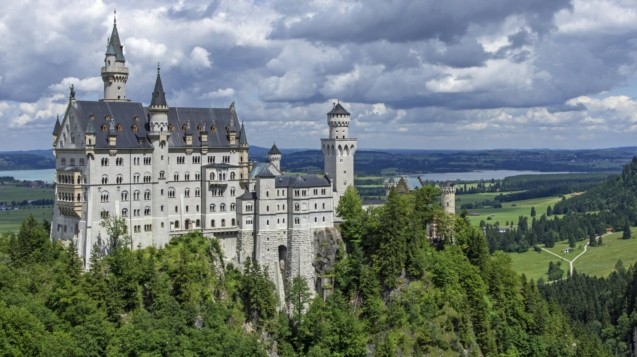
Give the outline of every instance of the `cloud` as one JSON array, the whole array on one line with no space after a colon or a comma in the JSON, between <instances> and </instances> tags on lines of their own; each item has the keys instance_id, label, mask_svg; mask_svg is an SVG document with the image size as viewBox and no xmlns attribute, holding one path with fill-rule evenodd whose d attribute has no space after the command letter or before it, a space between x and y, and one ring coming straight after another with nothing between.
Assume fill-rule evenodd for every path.
<instances>
[{"instance_id":1,"label":"cloud","mask_svg":"<svg viewBox=\"0 0 637 357\"><path fill-rule=\"evenodd\" d=\"M632 144L637 121L635 97L637 78L637 4L623 0L549 0L515 1L501 0L449 1L370 0L272 1L231 0L154 1L142 0L118 5L118 31L123 42L130 75L126 88L129 97L147 104L156 78L156 64L161 61L163 82L170 106L226 107L234 100L241 120L245 120L251 144L270 145L273 137L284 147L316 147L320 136L326 135L325 116L337 98L352 112L351 134L359 138L361 147L458 148L507 147L566 147L577 145L581 138L600 146ZM48 142L56 114L65 112L69 84L74 84L79 99L97 100L102 92L100 68L103 64L106 40L112 30L112 6L107 3L83 0L73 3L57 0L30 0L5 4L0 22L0 122L5 125L8 138L29 130L35 141L5 140L3 150ZM38 19L38 27L24 18Z\"/></svg>"}]
</instances>

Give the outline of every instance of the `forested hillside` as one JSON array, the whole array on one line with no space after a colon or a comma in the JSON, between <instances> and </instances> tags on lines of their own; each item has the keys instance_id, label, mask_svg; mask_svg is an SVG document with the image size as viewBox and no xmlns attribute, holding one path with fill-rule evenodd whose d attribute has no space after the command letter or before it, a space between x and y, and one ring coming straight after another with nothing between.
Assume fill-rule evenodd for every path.
<instances>
[{"instance_id":1,"label":"forested hillside","mask_svg":"<svg viewBox=\"0 0 637 357\"><path fill-rule=\"evenodd\" d=\"M575 273L572 278L550 284L541 285L540 290L545 299L558 302L580 330L586 331L590 334L600 337L606 350L611 352L616 356L634 356L633 352L637 341L637 336L634 335L637 324L637 266L626 268L621 261L618 261L615 271L607 278L599 278Z\"/></svg>"},{"instance_id":2,"label":"forested hillside","mask_svg":"<svg viewBox=\"0 0 637 357\"><path fill-rule=\"evenodd\" d=\"M247 263L244 267L224 266L218 242L194 233L173 240L166 248L131 251L122 221L114 218L103 223L112 238L102 246L96 246L91 257L91 269L85 273L72 245L66 248L48 239L48 224L25 219L18 234L5 234L0 241L0 351L10 356L255 356L276 353L280 356L414 356L442 354L480 356L605 356L598 339L574 328L557 305L543 300L535 283L517 275L511 268L510 257L500 252L490 258L483 234L460 216L455 222L445 217L433 199L437 193L431 186L404 196L392 193L386 206L365 213L356 191L350 188L341 202L339 212L346 220L342 227L344 242L332 271L335 291L326 301L310 297L306 281L297 277L286 288L288 313L278 312L273 284L258 264ZM425 226L436 217L443 239L432 246L425 235Z\"/></svg>"},{"instance_id":3,"label":"forested hillside","mask_svg":"<svg viewBox=\"0 0 637 357\"><path fill-rule=\"evenodd\" d=\"M491 253L497 250L522 252L537 244L544 244L548 247L553 247L556 241L568 240L572 248L579 241L589 241L594 244L595 234L600 235L606 232L607 227L619 231L624 230L628 227L637 225L637 157L624 166L621 174L611 176L606 180L580 195L567 200L563 199L545 212L538 212L538 217L520 217L515 229L510 229L503 233L498 230L501 225L482 224L485 228ZM555 215L564 215L560 219Z\"/></svg>"}]
</instances>

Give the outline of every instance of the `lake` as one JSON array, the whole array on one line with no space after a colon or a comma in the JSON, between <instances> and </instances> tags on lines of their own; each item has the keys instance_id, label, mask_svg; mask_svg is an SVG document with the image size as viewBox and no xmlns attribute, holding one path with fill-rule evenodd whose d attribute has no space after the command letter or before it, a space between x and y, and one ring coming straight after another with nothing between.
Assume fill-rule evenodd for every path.
<instances>
[{"instance_id":1,"label":"lake","mask_svg":"<svg viewBox=\"0 0 637 357\"><path fill-rule=\"evenodd\" d=\"M35 181L39 180L51 183L54 181L55 173L55 169L42 169L40 170L20 170L0 171L0 176L13 176L17 180L28 180Z\"/></svg>"},{"instance_id":2,"label":"lake","mask_svg":"<svg viewBox=\"0 0 637 357\"><path fill-rule=\"evenodd\" d=\"M436 181L450 181L461 180L465 181L478 180L504 179L506 177L522 175L531 175L554 174L565 174L570 172L549 172L527 171L505 170L483 170L485 171L480 171L449 173L432 173L416 175L408 175L411 177L419 177L423 180Z\"/></svg>"},{"instance_id":3,"label":"lake","mask_svg":"<svg viewBox=\"0 0 637 357\"><path fill-rule=\"evenodd\" d=\"M420 176L423 180L437 181L474 180L481 180L502 179L509 176L526 175L553 174L561 174L569 172L549 172L527 171L503 170L487 170L483 171L464 172L452 173L432 173L416 175L407 175L412 177L416 177ZM41 180L47 182L53 182L55 173L55 169L43 169L41 170L22 170L0 171L0 176L12 176L18 180Z\"/></svg>"}]
</instances>

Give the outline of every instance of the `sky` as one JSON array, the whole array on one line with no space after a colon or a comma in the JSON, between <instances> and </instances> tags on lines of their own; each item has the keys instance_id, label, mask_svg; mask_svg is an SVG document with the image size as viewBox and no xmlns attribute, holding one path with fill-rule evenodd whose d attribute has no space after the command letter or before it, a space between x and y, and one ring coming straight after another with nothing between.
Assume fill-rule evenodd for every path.
<instances>
[{"instance_id":1,"label":"sky","mask_svg":"<svg viewBox=\"0 0 637 357\"><path fill-rule=\"evenodd\" d=\"M63 115L68 104L69 84L74 84L79 100L98 100L104 95L100 72L116 8L119 33L130 72L126 93L132 101L149 104L155 80L157 63L161 63L162 80L170 107L227 107L234 101L240 121L244 121L250 145L269 147L275 141L281 148L319 148L319 138L327 136L326 114L338 99L351 113L350 136L358 138L360 149L450 149L539 148L570 149L637 146L637 1L631 0L363 0L239 0L179 1L147 0L112 2L80 0L23 0L3 3L0 15L0 125L3 129L0 150L50 149L56 115Z\"/></svg>"}]
</instances>

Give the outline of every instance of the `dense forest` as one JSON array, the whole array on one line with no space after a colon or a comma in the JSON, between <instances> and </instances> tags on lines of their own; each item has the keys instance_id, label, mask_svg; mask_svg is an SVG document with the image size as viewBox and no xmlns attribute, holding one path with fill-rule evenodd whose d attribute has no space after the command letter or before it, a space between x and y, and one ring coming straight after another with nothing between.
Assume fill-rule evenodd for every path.
<instances>
[{"instance_id":1,"label":"dense forest","mask_svg":"<svg viewBox=\"0 0 637 357\"><path fill-rule=\"evenodd\" d=\"M578 329L586 331L592 335L599 336L606 350L611 352L616 356L634 356L637 340L636 330L637 322L637 266L625 267L622 262L618 261L615 267L615 271L605 278L592 277L574 272L573 277L550 284L543 284L539 286L542 296L547 300L554 301L560 304Z\"/></svg>"},{"instance_id":2,"label":"dense forest","mask_svg":"<svg viewBox=\"0 0 637 357\"><path fill-rule=\"evenodd\" d=\"M392 191L385 206L364 212L357 192L350 187L337 210L345 220L341 228L343 241L339 244L336 263L330 268L334 280L333 293L325 300L310 295L306 280L296 276L286 287L286 306L279 306L267 271L251 261L240 267L224 265L218 241L194 232L171 241L166 247L131 250L123 221L113 217L101 223L111 238L93 249L89 270L85 272L72 244L66 247L48 239L48 223L29 218L23 222L18 233L5 233L0 240L0 351L6 356L263 356L275 353L280 356L417 356L446 354L476 356L609 356L597 336L572 324L557 303L543 299L536 284L513 272L509 256L499 252L490 257L484 235L463 217L449 218L436 203L436 188L426 187L403 196ZM441 239L433 244L426 238L426 224L436 220Z\"/></svg>"}]
</instances>

